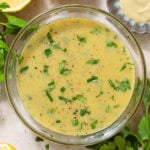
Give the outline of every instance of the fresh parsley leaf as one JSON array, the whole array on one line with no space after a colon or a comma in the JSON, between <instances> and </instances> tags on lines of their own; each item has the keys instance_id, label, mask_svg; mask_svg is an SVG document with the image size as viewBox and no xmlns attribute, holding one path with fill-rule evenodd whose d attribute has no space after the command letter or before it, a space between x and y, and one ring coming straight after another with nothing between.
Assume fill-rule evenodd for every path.
<instances>
[{"instance_id":1,"label":"fresh parsley leaf","mask_svg":"<svg viewBox=\"0 0 150 150\"><path fill-rule=\"evenodd\" d=\"M120 82L114 83L110 78L108 81L110 85L114 90L119 91L119 90L123 92L128 91L126 90L131 89L130 83L128 79L127 78L125 79Z\"/></svg>"},{"instance_id":2,"label":"fresh parsley leaf","mask_svg":"<svg viewBox=\"0 0 150 150\"><path fill-rule=\"evenodd\" d=\"M27 23L27 21L23 19L17 17L9 14L5 14L6 17L8 21L8 24L19 28L23 28Z\"/></svg>"},{"instance_id":3,"label":"fresh parsley leaf","mask_svg":"<svg viewBox=\"0 0 150 150\"><path fill-rule=\"evenodd\" d=\"M9 50L9 48L5 39L8 34L12 34L16 33L23 27L24 27L27 21L23 19L17 17L13 15L7 14L3 12L2 13L2 9L8 8L10 6L6 3L0 3L0 15L1 15L0 17L2 18L0 22L0 27L4 28L0 31L0 81L1 83L4 79L4 64L6 56ZM25 72L23 71L27 69L27 68L22 69L22 71L20 72ZM4 22L1 21L4 20Z\"/></svg>"},{"instance_id":4,"label":"fresh parsley leaf","mask_svg":"<svg viewBox=\"0 0 150 150\"><path fill-rule=\"evenodd\" d=\"M45 93L48 98L51 102L53 102L53 98L50 93L49 90L45 90Z\"/></svg>"},{"instance_id":5,"label":"fresh parsley leaf","mask_svg":"<svg viewBox=\"0 0 150 150\"><path fill-rule=\"evenodd\" d=\"M60 91L62 92L62 93L66 91L66 88L65 87L61 87Z\"/></svg>"},{"instance_id":6,"label":"fresh parsley leaf","mask_svg":"<svg viewBox=\"0 0 150 150\"><path fill-rule=\"evenodd\" d=\"M61 123L61 120L56 120L56 123Z\"/></svg>"},{"instance_id":7,"label":"fresh parsley leaf","mask_svg":"<svg viewBox=\"0 0 150 150\"><path fill-rule=\"evenodd\" d=\"M53 48L58 49L62 49L60 45L54 41L54 40L50 32L47 33L47 38L52 46Z\"/></svg>"},{"instance_id":8,"label":"fresh parsley leaf","mask_svg":"<svg viewBox=\"0 0 150 150\"><path fill-rule=\"evenodd\" d=\"M82 102L85 102L86 100L86 98L82 95L79 94L75 96L72 98L73 101L78 100Z\"/></svg>"},{"instance_id":9,"label":"fresh parsley leaf","mask_svg":"<svg viewBox=\"0 0 150 150\"><path fill-rule=\"evenodd\" d=\"M49 41L51 45L52 43L52 46L55 42L52 37L51 33L49 31L47 34L47 38Z\"/></svg>"},{"instance_id":10,"label":"fresh parsley leaf","mask_svg":"<svg viewBox=\"0 0 150 150\"><path fill-rule=\"evenodd\" d=\"M107 40L106 42L106 46L112 48L117 48L117 44L114 42L110 40Z\"/></svg>"},{"instance_id":11,"label":"fresh parsley leaf","mask_svg":"<svg viewBox=\"0 0 150 150\"><path fill-rule=\"evenodd\" d=\"M107 105L105 108L105 112L108 113L110 112L110 105Z\"/></svg>"},{"instance_id":12,"label":"fresh parsley leaf","mask_svg":"<svg viewBox=\"0 0 150 150\"><path fill-rule=\"evenodd\" d=\"M101 33L101 29L97 27L96 27L92 29L91 29L90 33L93 34L97 34Z\"/></svg>"},{"instance_id":13,"label":"fresh parsley leaf","mask_svg":"<svg viewBox=\"0 0 150 150\"><path fill-rule=\"evenodd\" d=\"M143 103L147 109L148 106L149 108L150 106L150 79L147 79L147 85L144 98L143 99ZM138 86L139 87L138 91L140 91L142 83L139 81Z\"/></svg>"},{"instance_id":14,"label":"fresh parsley leaf","mask_svg":"<svg viewBox=\"0 0 150 150\"><path fill-rule=\"evenodd\" d=\"M85 63L89 64L93 64L91 65L98 64L99 63L99 59L92 59L90 60L89 60Z\"/></svg>"},{"instance_id":15,"label":"fresh parsley leaf","mask_svg":"<svg viewBox=\"0 0 150 150\"><path fill-rule=\"evenodd\" d=\"M79 124L79 120L78 119L74 119L73 121L72 119L72 125L74 126L78 126Z\"/></svg>"},{"instance_id":16,"label":"fresh parsley leaf","mask_svg":"<svg viewBox=\"0 0 150 150\"><path fill-rule=\"evenodd\" d=\"M127 63L123 64L120 70L121 71L123 71L125 68L126 70L127 64L125 64Z\"/></svg>"},{"instance_id":17,"label":"fresh parsley leaf","mask_svg":"<svg viewBox=\"0 0 150 150\"><path fill-rule=\"evenodd\" d=\"M150 114L147 115L142 117L139 123L138 127L138 131L140 138L142 141L146 141L150 140L150 131L149 133L150 129Z\"/></svg>"},{"instance_id":18,"label":"fresh parsley leaf","mask_svg":"<svg viewBox=\"0 0 150 150\"><path fill-rule=\"evenodd\" d=\"M91 76L88 80L87 78L87 83L93 82L97 82L98 81L98 77L96 76Z\"/></svg>"},{"instance_id":19,"label":"fresh parsley leaf","mask_svg":"<svg viewBox=\"0 0 150 150\"><path fill-rule=\"evenodd\" d=\"M48 83L48 86L47 91L51 92L51 91L55 89L55 82L54 81L50 81L52 82Z\"/></svg>"},{"instance_id":20,"label":"fresh parsley leaf","mask_svg":"<svg viewBox=\"0 0 150 150\"><path fill-rule=\"evenodd\" d=\"M54 114L56 110L55 108L52 108L47 111L47 112L51 114Z\"/></svg>"},{"instance_id":21,"label":"fresh parsley leaf","mask_svg":"<svg viewBox=\"0 0 150 150\"><path fill-rule=\"evenodd\" d=\"M48 71L49 67L50 66L47 65L43 66L43 72L46 74L48 74Z\"/></svg>"},{"instance_id":22,"label":"fresh parsley leaf","mask_svg":"<svg viewBox=\"0 0 150 150\"><path fill-rule=\"evenodd\" d=\"M94 120L91 124L91 128L94 129L95 129L97 124L98 124L98 120Z\"/></svg>"},{"instance_id":23,"label":"fresh parsley leaf","mask_svg":"<svg viewBox=\"0 0 150 150\"><path fill-rule=\"evenodd\" d=\"M72 102L72 100L63 96L59 96L58 98L66 103L71 102Z\"/></svg>"},{"instance_id":24,"label":"fresh parsley leaf","mask_svg":"<svg viewBox=\"0 0 150 150\"><path fill-rule=\"evenodd\" d=\"M49 48L48 48L44 50L44 53L47 58L52 55L52 50Z\"/></svg>"},{"instance_id":25,"label":"fresh parsley leaf","mask_svg":"<svg viewBox=\"0 0 150 150\"><path fill-rule=\"evenodd\" d=\"M87 42L86 37L84 37L77 35L77 37L78 41L82 43L86 43Z\"/></svg>"},{"instance_id":26,"label":"fresh parsley leaf","mask_svg":"<svg viewBox=\"0 0 150 150\"><path fill-rule=\"evenodd\" d=\"M92 113L87 109L89 108L82 108L84 109L80 109L80 116L82 117L87 114L88 114Z\"/></svg>"},{"instance_id":27,"label":"fresh parsley leaf","mask_svg":"<svg viewBox=\"0 0 150 150\"><path fill-rule=\"evenodd\" d=\"M62 61L59 65L59 73L62 75L69 75L71 72L72 71L66 68L67 61L66 60L62 60Z\"/></svg>"},{"instance_id":28,"label":"fresh parsley leaf","mask_svg":"<svg viewBox=\"0 0 150 150\"><path fill-rule=\"evenodd\" d=\"M128 90L129 89L131 89L130 83L128 79L127 78L123 80L119 83L119 89L124 92Z\"/></svg>"},{"instance_id":29,"label":"fresh parsley leaf","mask_svg":"<svg viewBox=\"0 0 150 150\"><path fill-rule=\"evenodd\" d=\"M29 66L25 66L20 69L20 73L24 73L25 72L29 69Z\"/></svg>"}]
</instances>

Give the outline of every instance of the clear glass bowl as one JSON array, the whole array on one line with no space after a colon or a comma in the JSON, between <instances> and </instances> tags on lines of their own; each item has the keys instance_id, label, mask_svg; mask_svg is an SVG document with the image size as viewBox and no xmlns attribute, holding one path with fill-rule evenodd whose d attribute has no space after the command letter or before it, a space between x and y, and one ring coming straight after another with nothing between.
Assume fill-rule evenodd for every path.
<instances>
[{"instance_id":1,"label":"clear glass bowl","mask_svg":"<svg viewBox=\"0 0 150 150\"><path fill-rule=\"evenodd\" d=\"M130 18L126 15L125 15L120 7L119 0L107 0L107 5L109 12L116 16L118 18L125 23L132 32L139 33L139 34L146 33L150 33L150 21L146 23L143 23L137 22L134 20Z\"/></svg>"},{"instance_id":2,"label":"clear glass bowl","mask_svg":"<svg viewBox=\"0 0 150 150\"><path fill-rule=\"evenodd\" d=\"M29 22L18 34L13 42L9 51L5 65L5 85L7 94L10 102L13 108L17 114L24 124L38 135L49 140L59 143L67 144L80 145L89 145L97 143L105 140L111 137L117 133L125 126L136 110L138 106L142 99L144 93L146 77L145 61L140 47L132 33L118 20L114 17L108 13L102 10L88 6L76 5L65 5L48 11L36 17ZM34 120L27 111L24 106L18 94L17 88L16 75L17 60L17 56L22 52L23 48L32 35L35 33L39 26L47 24L55 20L63 18L67 18L69 17L79 17L88 18L99 22L105 25L111 29L119 35L124 42L128 48L135 65L135 88L131 99L128 105L125 110L115 122L114 122L108 127L102 130L92 134L81 136L72 136L60 134L50 130L50 129L46 128ZM139 87L139 78L141 83Z\"/></svg>"}]
</instances>

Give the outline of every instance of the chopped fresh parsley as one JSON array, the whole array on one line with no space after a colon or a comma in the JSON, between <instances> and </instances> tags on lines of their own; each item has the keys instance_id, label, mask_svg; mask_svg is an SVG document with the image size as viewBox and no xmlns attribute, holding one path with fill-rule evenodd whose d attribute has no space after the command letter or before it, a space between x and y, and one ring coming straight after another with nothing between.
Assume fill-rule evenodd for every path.
<instances>
[{"instance_id":1,"label":"chopped fresh parsley","mask_svg":"<svg viewBox=\"0 0 150 150\"><path fill-rule=\"evenodd\" d=\"M86 100L86 98L82 95L79 94L75 96L72 98L73 101L78 100L82 102L85 102Z\"/></svg>"},{"instance_id":2,"label":"chopped fresh parsley","mask_svg":"<svg viewBox=\"0 0 150 150\"><path fill-rule=\"evenodd\" d=\"M104 94L103 90L102 92L101 90L98 94L97 96L96 94L96 98L97 98Z\"/></svg>"},{"instance_id":3,"label":"chopped fresh parsley","mask_svg":"<svg viewBox=\"0 0 150 150\"><path fill-rule=\"evenodd\" d=\"M52 36L50 32L47 33L47 38L49 41L52 47L56 49L62 49L60 45L54 41L54 38L53 40Z\"/></svg>"},{"instance_id":4,"label":"chopped fresh parsley","mask_svg":"<svg viewBox=\"0 0 150 150\"><path fill-rule=\"evenodd\" d=\"M97 124L98 124L98 120L94 120L91 124L91 128L94 129L95 129Z\"/></svg>"},{"instance_id":5,"label":"chopped fresh parsley","mask_svg":"<svg viewBox=\"0 0 150 150\"><path fill-rule=\"evenodd\" d=\"M117 48L117 44L114 42L110 40L107 40L106 42L106 46L109 47L113 48L111 47L116 48Z\"/></svg>"},{"instance_id":6,"label":"chopped fresh parsley","mask_svg":"<svg viewBox=\"0 0 150 150\"><path fill-rule=\"evenodd\" d=\"M78 41L82 43L86 43L87 42L86 37L81 36L77 35L77 37Z\"/></svg>"},{"instance_id":7,"label":"chopped fresh parsley","mask_svg":"<svg viewBox=\"0 0 150 150\"><path fill-rule=\"evenodd\" d=\"M78 126L79 124L79 120L78 119L74 119L73 121L72 119L72 125L74 126Z\"/></svg>"},{"instance_id":8,"label":"chopped fresh parsley","mask_svg":"<svg viewBox=\"0 0 150 150\"><path fill-rule=\"evenodd\" d=\"M108 80L108 81L110 85L114 90L118 91L119 89L111 79Z\"/></svg>"},{"instance_id":9,"label":"chopped fresh parsley","mask_svg":"<svg viewBox=\"0 0 150 150\"><path fill-rule=\"evenodd\" d=\"M61 120L56 120L56 123L61 123Z\"/></svg>"},{"instance_id":10,"label":"chopped fresh parsley","mask_svg":"<svg viewBox=\"0 0 150 150\"><path fill-rule=\"evenodd\" d=\"M105 108L105 112L107 113L110 112L110 105L107 105Z\"/></svg>"},{"instance_id":11,"label":"chopped fresh parsley","mask_svg":"<svg viewBox=\"0 0 150 150\"><path fill-rule=\"evenodd\" d=\"M71 72L72 71L66 68L67 61L66 60L62 60L62 61L59 65L59 73L62 75L69 75Z\"/></svg>"},{"instance_id":12,"label":"chopped fresh parsley","mask_svg":"<svg viewBox=\"0 0 150 150\"><path fill-rule=\"evenodd\" d=\"M52 55L52 50L49 48L48 48L44 50L44 53L47 58Z\"/></svg>"},{"instance_id":13,"label":"chopped fresh parsley","mask_svg":"<svg viewBox=\"0 0 150 150\"><path fill-rule=\"evenodd\" d=\"M59 96L59 98L58 96L59 100L61 100L65 102L65 103L72 102L72 100L63 96Z\"/></svg>"},{"instance_id":14,"label":"chopped fresh parsley","mask_svg":"<svg viewBox=\"0 0 150 150\"><path fill-rule=\"evenodd\" d=\"M62 93L66 91L66 88L65 87L61 87L60 90Z\"/></svg>"},{"instance_id":15,"label":"chopped fresh parsley","mask_svg":"<svg viewBox=\"0 0 150 150\"><path fill-rule=\"evenodd\" d=\"M119 89L124 92L128 90L129 89L131 89L130 83L128 79L127 78L123 80L119 83Z\"/></svg>"},{"instance_id":16,"label":"chopped fresh parsley","mask_svg":"<svg viewBox=\"0 0 150 150\"><path fill-rule=\"evenodd\" d=\"M87 83L93 82L97 82L98 81L98 77L96 76L91 76L88 80L87 78Z\"/></svg>"},{"instance_id":17,"label":"chopped fresh parsley","mask_svg":"<svg viewBox=\"0 0 150 150\"><path fill-rule=\"evenodd\" d=\"M90 33L93 34L97 34L101 33L101 29L97 27L96 27L92 29L91 29Z\"/></svg>"},{"instance_id":18,"label":"chopped fresh parsley","mask_svg":"<svg viewBox=\"0 0 150 150\"><path fill-rule=\"evenodd\" d=\"M87 109L89 108L82 108L84 109L80 109L80 116L82 117L87 114L88 114L92 113Z\"/></svg>"},{"instance_id":19,"label":"chopped fresh parsley","mask_svg":"<svg viewBox=\"0 0 150 150\"><path fill-rule=\"evenodd\" d=\"M45 93L48 98L52 103L53 101L53 99L49 91L47 90L45 90Z\"/></svg>"},{"instance_id":20,"label":"chopped fresh parsley","mask_svg":"<svg viewBox=\"0 0 150 150\"><path fill-rule=\"evenodd\" d=\"M43 72L46 74L48 74L48 71L49 67L50 66L47 65L43 66Z\"/></svg>"},{"instance_id":21,"label":"chopped fresh parsley","mask_svg":"<svg viewBox=\"0 0 150 150\"><path fill-rule=\"evenodd\" d=\"M89 64L93 64L91 65L98 64L99 63L99 59L92 59L90 60L89 60L85 63Z\"/></svg>"},{"instance_id":22,"label":"chopped fresh parsley","mask_svg":"<svg viewBox=\"0 0 150 150\"><path fill-rule=\"evenodd\" d=\"M128 79L127 78L121 81L119 81L115 83L110 79L108 81L110 85L114 90L119 91L119 90L124 92L128 90L129 89L131 89L130 83Z\"/></svg>"},{"instance_id":23,"label":"chopped fresh parsley","mask_svg":"<svg viewBox=\"0 0 150 150\"><path fill-rule=\"evenodd\" d=\"M47 112L51 114L54 114L56 110L55 108L52 108L47 111Z\"/></svg>"},{"instance_id":24,"label":"chopped fresh parsley","mask_svg":"<svg viewBox=\"0 0 150 150\"><path fill-rule=\"evenodd\" d=\"M124 63L121 67L120 71L122 71L127 68L127 65L133 65L130 63Z\"/></svg>"},{"instance_id":25,"label":"chopped fresh parsley","mask_svg":"<svg viewBox=\"0 0 150 150\"><path fill-rule=\"evenodd\" d=\"M55 82L54 81L50 81L52 82L48 83L48 88L46 89L50 92L55 89Z\"/></svg>"},{"instance_id":26,"label":"chopped fresh parsley","mask_svg":"<svg viewBox=\"0 0 150 150\"><path fill-rule=\"evenodd\" d=\"M25 72L29 69L29 66L25 66L20 69L20 73L24 73Z\"/></svg>"},{"instance_id":27,"label":"chopped fresh parsley","mask_svg":"<svg viewBox=\"0 0 150 150\"><path fill-rule=\"evenodd\" d=\"M123 64L120 70L121 71L123 71L125 68L126 70L127 64L125 64L127 63Z\"/></svg>"}]
</instances>

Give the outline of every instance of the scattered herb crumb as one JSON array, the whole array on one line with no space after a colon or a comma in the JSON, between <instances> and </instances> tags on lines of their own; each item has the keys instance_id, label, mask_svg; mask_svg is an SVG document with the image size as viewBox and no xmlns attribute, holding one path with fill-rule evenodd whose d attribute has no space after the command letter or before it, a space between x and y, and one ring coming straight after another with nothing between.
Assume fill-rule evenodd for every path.
<instances>
[{"instance_id":1,"label":"scattered herb crumb","mask_svg":"<svg viewBox=\"0 0 150 150\"><path fill-rule=\"evenodd\" d=\"M98 81L98 77L96 76L91 76L88 80L87 78L87 83L93 82L97 82Z\"/></svg>"},{"instance_id":2,"label":"scattered herb crumb","mask_svg":"<svg viewBox=\"0 0 150 150\"><path fill-rule=\"evenodd\" d=\"M41 137L37 136L35 140L37 141L35 142L40 142L44 141Z\"/></svg>"},{"instance_id":3,"label":"scattered herb crumb","mask_svg":"<svg viewBox=\"0 0 150 150\"><path fill-rule=\"evenodd\" d=\"M20 69L20 73L24 73L25 72L29 69L29 66L25 66Z\"/></svg>"}]
</instances>

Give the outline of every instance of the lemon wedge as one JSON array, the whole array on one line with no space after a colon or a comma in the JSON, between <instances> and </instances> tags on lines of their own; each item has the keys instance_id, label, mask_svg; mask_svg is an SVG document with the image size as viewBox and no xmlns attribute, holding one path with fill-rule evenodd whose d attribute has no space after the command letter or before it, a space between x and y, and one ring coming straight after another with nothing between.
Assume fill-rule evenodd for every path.
<instances>
[{"instance_id":1,"label":"lemon wedge","mask_svg":"<svg viewBox=\"0 0 150 150\"><path fill-rule=\"evenodd\" d=\"M9 8L3 9L3 12L16 12L21 10L31 2L31 0L0 0L0 3L7 3L9 6Z\"/></svg>"},{"instance_id":2,"label":"lemon wedge","mask_svg":"<svg viewBox=\"0 0 150 150\"><path fill-rule=\"evenodd\" d=\"M5 143L0 143L0 150L16 150L12 145Z\"/></svg>"}]
</instances>

